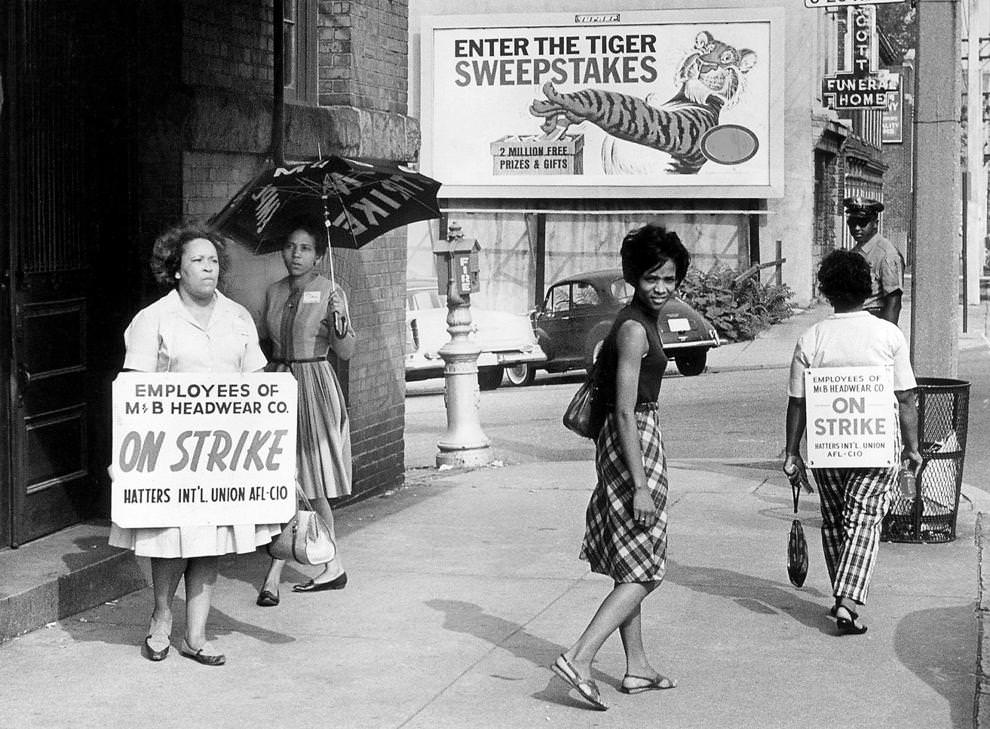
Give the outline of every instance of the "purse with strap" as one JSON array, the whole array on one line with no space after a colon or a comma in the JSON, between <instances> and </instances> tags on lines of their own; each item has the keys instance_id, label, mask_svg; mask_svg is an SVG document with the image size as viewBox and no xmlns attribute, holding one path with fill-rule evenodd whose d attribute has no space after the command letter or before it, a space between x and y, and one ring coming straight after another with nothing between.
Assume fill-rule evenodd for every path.
<instances>
[{"instance_id":1,"label":"purse with strap","mask_svg":"<svg viewBox=\"0 0 990 729\"><path fill-rule=\"evenodd\" d=\"M308 508L308 501L297 481L296 486L298 501L296 514L285 526L282 531L268 546L268 554L275 559L290 560L303 564L312 565L326 564L335 557L336 547L329 527L318 513Z\"/></svg>"},{"instance_id":2,"label":"purse with strap","mask_svg":"<svg viewBox=\"0 0 990 729\"><path fill-rule=\"evenodd\" d=\"M792 522L788 540L787 553L787 570L790 581L794 586L799 587L803 586L808 572L809 564L807 545L802 526L801 521L795 517ZM798 501L801 488L807 483L807 477L799 465L794 474L787 474L791 485L794 508L794 514L798 514Z\"/></svg>"},{"instance_id":3,"label":"purse with strap","mask_svg":"<svg viewBox=\"0 0 990 729\"><path fill-rule=\"evenodd\" d=\"M596 362L589 371L584 383L580 386L565 410L562 420L565 427L580 436L596 440L607 416L607 409L603 401L603 389L600 384L600 368Z\"/></svg>"}]
</instances>

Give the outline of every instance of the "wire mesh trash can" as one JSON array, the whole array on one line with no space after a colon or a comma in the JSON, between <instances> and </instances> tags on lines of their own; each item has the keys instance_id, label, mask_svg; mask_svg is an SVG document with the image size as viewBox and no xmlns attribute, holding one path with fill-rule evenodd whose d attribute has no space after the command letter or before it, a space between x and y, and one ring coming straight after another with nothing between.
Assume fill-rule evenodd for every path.
<instances>
[{"instance_id":1,"label":"wire mesh trash can","mask_svg":"<svg viewBox=\"0 0 990 729\"><path fill-rule=\"evenodd\" d=\"M885 541L927 543L949 542L956 538L956 524L962 481L968 422L969 382L943 378L918 378L918 427L922 464L917 474L913 497L895 490L890 510L882 524L881 539Z\"/></svg>"}]
</instances>

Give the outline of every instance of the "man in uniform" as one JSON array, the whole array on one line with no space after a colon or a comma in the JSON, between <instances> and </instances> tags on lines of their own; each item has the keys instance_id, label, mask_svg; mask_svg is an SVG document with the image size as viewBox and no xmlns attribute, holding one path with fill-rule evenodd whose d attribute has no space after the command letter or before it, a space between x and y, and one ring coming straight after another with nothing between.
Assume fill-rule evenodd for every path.
<instances>
[{"instance_id":1,"label":"man in uniform","mask_svg":"<svg viewBox=\"0 0 990 729\"><path fill-rule=\"evenodd\" d=\"M863 308L878 317L897 324L901 308L903 285L904 262L900 253L892 243L878 233L878 215L884 208L883 204L875 200L858 197L844 198L848 228L857 245L852 249L863 256L870 263L872 288L871 296L865 301Z\"/></svg>"}]
</instances>

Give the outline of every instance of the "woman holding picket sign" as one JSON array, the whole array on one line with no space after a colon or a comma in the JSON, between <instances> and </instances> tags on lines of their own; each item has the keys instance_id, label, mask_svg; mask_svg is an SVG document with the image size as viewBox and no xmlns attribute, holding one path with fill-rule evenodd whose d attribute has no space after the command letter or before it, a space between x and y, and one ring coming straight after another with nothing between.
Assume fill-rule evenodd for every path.
<instances>
[{"instance_id":1,"label":"woman holding picket sign","mask_svg":"<svg viewBox=\"0 0 990 729\"><path fill-rule=\"evenodd\" d=\"M165 232L155 242L150 266L157 282L171 291L136 314L124 333L126 351L123 370L151 372L212 373L218 372L245 373L262 370L266 363L250 312L216 290L224 259L224 241L218 234L193 226L179 226ZM186 619L180 654L205 665L222 665L226 658L207 642L206 625L218 571L218 555L233 553L250 553L280 532L279 524L145 528L122 528L112 524L109 543L151 558L154 604L149 631L141 650L150 661L162 661L169 653L173 617L172 604L180 580L185 579Z\"/></svg>"},{"instance_id":2,"label":"woman holding picket sign","mask_svg":"<svg viewBox=\"0 0 990 729\"><path fill-rule=\"evenodd\" d=\"M799 448L807 426L804 372L811 367L891 366L893 374L893 385L898 404L903 463L915 472L923 460L919 452L916 385L905 338L897 326L863 311L863 304L871 292L870 264L859 253L838 249L825 256L818 271L819 289L835 310L832 315L808 329L798 339L791 364L788 394L784 472L789 475L805 468ZM858 607L865 602L879 547L881 524L888 509L899 468L893 467L857 468L811 468L819 488L824 556L833 587L834 604L829 613L837 620L838 635L860 635L868 629L858 621Z\"/></svg>"},{"instance_id":3,"label":"woman holding picket sign","mask_svg":"<svg viewBox=\"0 0 990 729\"><path fill-rule=\"evenodd\" d=\"M355 335L348 313L347 301L340 287L320 274L319 268L329 250L326 231L305 221L300 221L284 240L281 256L288 275L268 287L259 329L263 340L270 344L273 358L269 369L292 373L298 383L297 479L310 504L334 534L334 522L329 499L347 495L351 492L351 446L349 421L342 389L328 357L331 351L339 360L349 360L355 350ZM292 587L294 592L315 592L344 589L348 580L338 552L318 576ZM273 558L256 601L261 607L274 607L280 603L279 584L285 561Z\"/></svg>"}]
</instances>

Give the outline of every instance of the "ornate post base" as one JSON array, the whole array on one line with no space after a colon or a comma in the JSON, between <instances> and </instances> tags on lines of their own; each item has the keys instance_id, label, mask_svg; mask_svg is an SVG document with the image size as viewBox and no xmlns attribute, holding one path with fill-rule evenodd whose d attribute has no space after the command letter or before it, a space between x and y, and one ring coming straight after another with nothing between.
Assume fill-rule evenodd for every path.
<instances>
[{"instance_id":1,"label":"ornate post base","mask_svg":"<svg viewBox=\"0 0 990 729\"><path fill-rule=\"evenodd\" d=\"M445 400L448 424L447 431L438 443L437 466L473 467L489 464L493 458L490 441L481 428L478 409L480 398L477 361L481 348L469 339L471 320L468 295L462 299L451 295L448 299L448 311L447 322L451 340L438 351L445 363Z\"/></svg>"}]
</instances>

